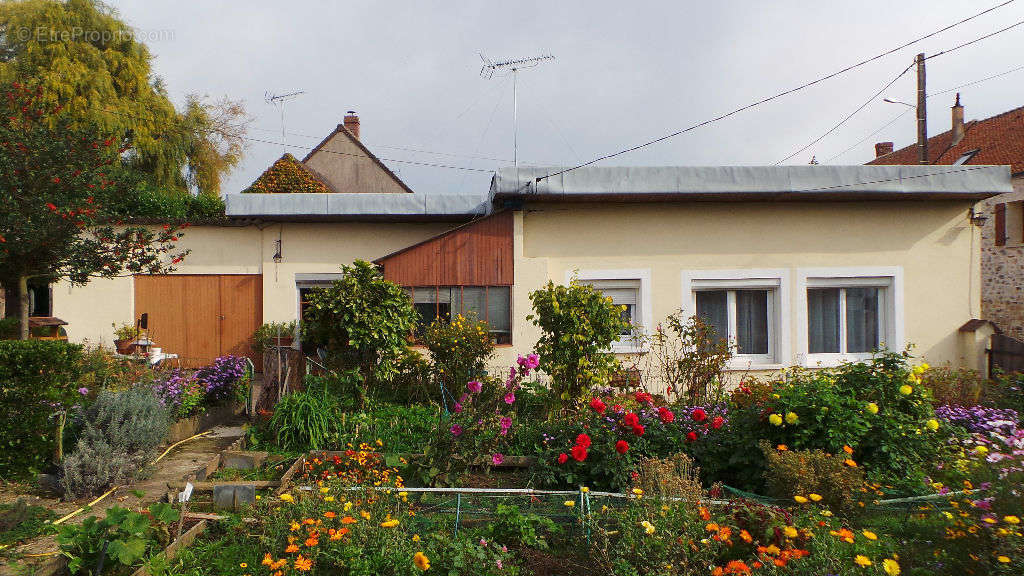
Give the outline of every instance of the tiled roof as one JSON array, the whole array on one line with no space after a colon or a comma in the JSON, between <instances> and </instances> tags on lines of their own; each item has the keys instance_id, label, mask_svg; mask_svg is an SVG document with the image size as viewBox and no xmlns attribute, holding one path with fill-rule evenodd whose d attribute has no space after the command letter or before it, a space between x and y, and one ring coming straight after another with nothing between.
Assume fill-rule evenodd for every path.
<instances>
[{"instance_id":1,"label":"tiled roof","mask_svg":"<svg viewBox=\"0 0 1024 576\"><path fill-rule=\"evenodd\" d=\"M332 191L320 178L289 153L286 153L272 165L248 188L241 193L269 193L273 194L286 193L331 193Z\"/></svg>"},{"instance_id":2,"label":"tiled roof","mask_svg":"<svg viewBox=\"0 0 1024 576\"><path fill-rule=\"evenodd\" d=\"M1024 107L1020 107L983 120L975 120L965 123L965 135L957 145L951 146L951 130L932 137L928 139L929 159L931 164L951 165L968 151L979 151L965 163L973 165L1010 165L1012 175L1024 173ZM886 165L917 164L917 146L914 144L877 158L867 163L873 165Z\"/></svg>"}]
</instances>

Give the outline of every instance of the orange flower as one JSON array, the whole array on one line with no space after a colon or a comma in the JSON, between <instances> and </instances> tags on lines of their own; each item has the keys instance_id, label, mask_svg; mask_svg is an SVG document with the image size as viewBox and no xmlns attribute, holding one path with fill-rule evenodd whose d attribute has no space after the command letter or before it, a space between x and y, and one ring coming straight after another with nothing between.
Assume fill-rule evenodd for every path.
<instances>
[{"instance_id":1,"label":"orange flower","mask_svg":"<svg viewBox=\"0 0 1024 576\"><path fill-rule=\"evenodd\" d=\"M852 467L857 467L857 464L854 460L850 459L846 459L844 462L845 465Z\"/></svg>"},{"instance_id":2,"label":"orange flower","mask_svg":"<svg viewBox=\"0 0 1024 576\"><path fill-rule=\"evenodd\" d=\"M788 450L788 446L784 444L781 444L777 445L777 450L780 451L786 451Z\"/></svg>"},{"instance_id":3,"label":"orange flower","mask_svg":"<svg viewBox=\"0 0 1024 576\"><path fill-rule=\"evenodd\" d=\"M843 447L843 451L848 454L853 454L853 448L848 445L844 445Z\"/></svg>"},{"instance_id":4,"label":"orange flower","mask_svg":"<svg viewBox=\"0 0 1024 576\"><path fill-rule=\"evenodd\" d=\"M309 525L313 525L316 523L313 519L309 518L303 520L303 524Z\"/></svg>"},{"instance_id":5,"label":"orange flower","mask_svg":"<svg viewBox=\"0 0 1024 576\"><path fill-rule=\"evenodd\" d=\"M299 547L293 544L291 544L285 549L285 553L291 554L299 551Z\"/></svg>"},{"instance_id":6,"label":"orange flower","mask_svg":"<svg viewBox=\"0 0 1024 576\"><path fill-rule=\"evenodd\" d=\"M752 537L748 531L744 529L740 531L739 535L742 540L748 544L752 542Z\"/></svg>"},{"instance_id":7,"label":"orange flower","mask_svg":"<svg viewBox=\"0 0 1024 576\"><path fill-rule=\"evenodd\" d=\"M300 554L296 559L294 563L294 568L299 571L309 571L312 566L312 560L305 558Z\"/></svg>"},{"instance_id":8,"label":"orange flower","mask_svg":"<svg viewBox=\"0 0 1024 576\"><path fill-rule=\"evenodd\" d=\"M329 511L324 513L324 517L330 519L332 519L336 517L336 513L332 511Z\"/></svg>"},{"instance_id":9,"label":"orange flower","mask_svg":"<svg viewBox=\"0 0 1024 576\"><path fill-rule=\"evenodd\" d=\"M318 539L311 537L305 541L304 545L307 547L314 547L318 545Z\"/></svg>"},{"instance_id":10,"label":"orange flower","mask_svg":"<svg viewBox=\"0 0 1024 576\"><path fill-rule=\"evenodd\" d=\"M350 516L346 516L341 519L341 523L344 524L353 524L357 522L357 520Z\"/></svg>"},{"instance_id":11,"label":"orange flower","mask_svg":"<svg viewBox=\"0 0 1024 576\"><path fill-rule=\"evenodd\" d=\"M272 557L270 553L266 553L262 561L262 565L268 566L272 566L274 562Z\"/></svg>"},{"instance_id":12,"label":"orange flower","mask_svg":"<svg viewBox=\"0 0 1024 576\"><path fill-rule=\"evenodd\" d=\"M699 507L699 512L700 516L703 521L708 521L712 518L707 508L703 507Z\"/></svg>"},{"instance_id":13,"label":"orange flower","mask_svg":"<svg viewBox=\"0 0 1024 576\"><path fill-rule=\"evenodd\" d=\"M706 525L706 530L710 532L717 531L719 530L719 526L715 523L710 523Z\"/></svg>"}]
</instances>

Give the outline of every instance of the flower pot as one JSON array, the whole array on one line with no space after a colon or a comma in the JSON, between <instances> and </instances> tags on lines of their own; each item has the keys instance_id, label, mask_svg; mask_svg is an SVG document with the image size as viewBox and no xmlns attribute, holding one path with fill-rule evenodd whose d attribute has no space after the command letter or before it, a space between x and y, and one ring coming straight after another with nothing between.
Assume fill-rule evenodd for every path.
<instances>
[{"instance_id":1,"label":"flower pot","mask_svg":"<svg viewBox=\"0 0 1024 576\"><path fill-rule=\"evenodd\" d=\"M119 354L123 354L127 355L133 352L134 343L134 339L116 339L114 343L116 350Z\"/></svg>"}]
</instances>

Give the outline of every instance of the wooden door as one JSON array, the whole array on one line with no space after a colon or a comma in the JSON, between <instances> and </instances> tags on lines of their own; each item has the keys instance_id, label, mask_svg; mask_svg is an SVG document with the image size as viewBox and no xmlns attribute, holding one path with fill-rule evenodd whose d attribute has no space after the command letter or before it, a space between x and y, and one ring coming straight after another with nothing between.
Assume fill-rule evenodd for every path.
<instances>
[{"instance_id":1,"label":"wooden door","mask_svg":"<svg viewBox=\"0 0 1024 576\"><path fill-rule=\"evenodd\" d=\"M149 316L149 335L164 352L179 355L182 366L196 368L210 363L218 356L229 354L251 357L257 363L259 359L251 350L252 335L262 322L262 281L260 275L158 275L135 277L135 318L146 312Z\"/></svg>"}]
</instances>

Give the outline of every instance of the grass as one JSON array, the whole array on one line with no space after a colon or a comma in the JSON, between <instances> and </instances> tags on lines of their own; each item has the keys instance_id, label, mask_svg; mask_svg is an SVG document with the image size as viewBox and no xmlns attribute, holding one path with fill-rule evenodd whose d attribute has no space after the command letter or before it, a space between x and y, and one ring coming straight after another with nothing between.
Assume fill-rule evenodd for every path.
<instances>
[{"instance_id":1,"label":"grass","mask_svg":"<svg viewBox=\"0 0 1024 576\"><path fill-rule=\"evenodd\" d=\"M275 456L272 456L268 462L256 468L247 469L235 468L222 468L207 477L207 481L267 481L280 480L291 464L289 460Z\"/></svg>"},{"instance_id":2,"label":"grass","mask_svg":"<svg viewBox=\"0 0 1024 576\"><path fill-rule=\"evenodd\" d=\"M0 546L7 547L12 547L32 539L36 537L54 532L52 525L48 523L56 518L56 514L47 508L33 505L25 505L22 500L17 503L0 505Z\"/></svg>"}]
</instances>

